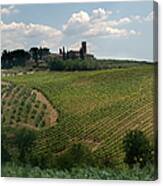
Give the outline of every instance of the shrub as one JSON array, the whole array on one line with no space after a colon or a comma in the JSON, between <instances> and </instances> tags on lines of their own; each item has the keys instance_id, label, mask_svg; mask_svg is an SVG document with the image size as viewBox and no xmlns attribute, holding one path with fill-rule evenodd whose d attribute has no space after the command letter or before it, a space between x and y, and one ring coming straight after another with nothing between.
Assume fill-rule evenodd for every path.
<instances>
[{"instance_id":1,"label":"shrub","mask_svg":"<svg viewBox=\"0 0 163 186\"><path fill-rule=\"evenodd\" d=\"M31 101L34 102L35 102L36 98L36 93L33 93L31 97Z\"/></svg>"},{"instance_id":2,"label":"shrub","mask_svg":"<svg viewBox=\"0 0 163 186\"><path fill-rule=\"evenodd\" d=\"M154 154L152 156L153 152L152 148L148 140L145 136L143 132L136 130L133 131L131 131L124 137L123 144L125 152L125 157L124 162L128 164L130 166L128 167L133 167L133 165L138 163L142 169L147 163L152 162Z\"/></svg>"},{"instance_id":3,"label":"shrub","mask_svg":"<svg viewBox=\"0 0 163 186\"><path fill-rule=\"evenodd\" d=\"M4 163L7 161L12 161L16 163L21 162L25 163L29 161L31 149L33 142L36 138L36 131L33 130L28 128L22 128L10 127L4 126L6 127L2 127L2 146L1 150L2 154L2 163Z\"/></svg>"},{"instance_id":4,"label":"shrub","mask_svg":"<svg viewBox=\"0 0 163 186\"><path fill-rule=\"evenodd\" d=\"M86 165L90 165L93 166L95 162L92 153L88 147L87 146L80 143L78 144L74 144L63 154L58 157L56 161L57 168L62 169L71 169L73 167L82 167Z\"/></svg>"},{"instance_id":5,"label":"shrub","mask_svg":"<svg viewBox=\"0 0 163 186\"><path fill-rule=\"evenodd\" d=\"M26 101L25 108L26 112L28 113L30 110L32 106L30 102L28 101Z\"/></svg>"},{"instance_id":6,"label":"shrub","mask_svg":"<svg viewBox=\"0 0 163 186\"><path fill-rule=\"evenodd\" d=\"M26 128L21 128L17 130L16 129L15 135L15 139L14 141L15 147L16 145L19 151L19 155L20 153L19 159L21 162L25 162L28 161L30 154L30 150L32 149L30 149L33 142L36 138L36 132L34 130Z\"/></svg>"},{"instance_id":7,"label":"shrub","mask_svg":"<svg viewBox=\"0 0 163 186\"><path fill-rule=\"evenodd\" d=\"M48 66L50 70L64 70L64 65L62 60L55 58L55 59L48 61Z\"/></svg>"},{"instance_id":8,"label":"shrub","mask_svg":"<svg viewBox=\"0 0 163 186\"><path fill-rule=\"evenodd\" d=\"M87 59L83 60L79 59L73 59L63 60L55 58L49 58L47 59L48 67L50 70L69 71L74 71L78 70L79 71L86 70L90 70L105 69L109 69L110 67L110 62L106 62L100 61L93 59Z\"/></svg>"},{"instance_id":9,"label":"shrub","mask_svg":"<svg viewBox=\"0 0 163 186\"><path fill-rule=\"evenodd\" d=\"M39 167L44 169L47 168L54 168L64 170L69 170L73 168L74 167L79 167L94 166L95 164L95 159L92 153L88 147L84 145L79 143L80 144L74 144L68 149L57 154L54 154L52 150L52 149L48 148L46 152L42 152L37 155L34 150L31 157L31 161L30 163L34 166L39 166Z\"/></svg>"},{"instance_id":10,"label":"shrub","mask_svg":"<svg viewBox=\"0 0 163 186\"><path fill-rule=\"evenodd\" d=\"M40 113L37 113L34 120L37 126L38 125L40 125L38 124L42 121L42 117Z\"/></svg>"},{"instance_id":11,"label":"shrub","mask_svg":"<svg viewBox=\"0 0 163 186\"><path fill-rule=\"evenodd\" d=\"M45 121L43 119L38 125L39 128L41 128L45 126Z\"/></svg>"},{"instance_id":12,"label":"shrub","mask_svg":"<svg viewBox=\"0 0 163 186\"><path fill-rule=\"evenodd\" d=\"M41 102L37 100L35 103L35 107L38 108L40 107Z\"/></svg>"},{"instance_id":13,"label":"shrub","mask_svg":"<svg viewBox=\"0 0 163 186\"><path fill-rule=\"evenodd\" d=\"M1 136L1 162L2 164L5 163L5 162L10 160L10 155L7 148L5 147L7 146L6 143L7 139L7 135L4 127L2 127Z\"/></svg>"}]
</instances>

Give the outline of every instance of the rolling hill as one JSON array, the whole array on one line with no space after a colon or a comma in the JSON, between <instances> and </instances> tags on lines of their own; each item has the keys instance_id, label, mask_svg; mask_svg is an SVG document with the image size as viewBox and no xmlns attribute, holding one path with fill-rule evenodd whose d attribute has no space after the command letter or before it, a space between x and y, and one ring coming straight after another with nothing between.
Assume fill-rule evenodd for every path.
<instances>
[{"instance_id":1,"label":"rolling hill","mask_svg":"<svg viewBox=\"0 0 163 186\"><path fill-rule=\"evenodd\" d=\"M86 144L97 157L102 158L107 158L113 160L118 165L123 164L124 154L122 143L124 137L129 130L137 129L142 130L154 146L155 140L155 132L157 128L155 118L155 106L156 102L155 93L155 68L153 64L134 67L106 70L74 72L36 72L32 74L10 77L3 77L2 92L2 125L17 127L22 126L30 127L38 132L38 136L33 145L33 153L38 157L49 153L49 151L55 155L59 155L66 151L72 144L79 143Z\"/></svg>"}]
</instances>

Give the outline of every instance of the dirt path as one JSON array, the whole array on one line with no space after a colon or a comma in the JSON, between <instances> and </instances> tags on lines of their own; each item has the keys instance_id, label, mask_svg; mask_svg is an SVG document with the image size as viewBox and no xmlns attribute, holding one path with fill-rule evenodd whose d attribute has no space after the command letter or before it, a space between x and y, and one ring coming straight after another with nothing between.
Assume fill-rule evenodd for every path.
<instances>
[{"instance_id":1,"label":"dirt path","mask_svg":"<svg viewBox=\"0 0 163 186\"><path fill-rule=\"evenodd\" d=\"M20 72L22 71L18 72L14 72L6 71L1 71L1 76L4 77L15 76L28 75L32 74L36 71L30 71Z\"/></svg>"},{"instance_id":2,"label":"dirt path","mask_svg":"<svg viewBox=\"0 0 163 186\"><path fill-rule=\"evenodd\" d=\"M31 90L33 91L31 92L36 94L36 99L38 100L47 106L47 108L49 115L50 119L50 123L48 124L53 125L54 125L58 117L58 113L57 112L53 107L49 101L40 91L36 90Z\"/></svg>"},{"instance_id":3,"label":"dirt path","mask_svg":"<svg viewBox=\"0 0 163 186\"><path fill-rule=\"evenodd\" d=\"M1 85L9 85L10 83L6 81L1 81Z\"/></svg>"}]
</instances>

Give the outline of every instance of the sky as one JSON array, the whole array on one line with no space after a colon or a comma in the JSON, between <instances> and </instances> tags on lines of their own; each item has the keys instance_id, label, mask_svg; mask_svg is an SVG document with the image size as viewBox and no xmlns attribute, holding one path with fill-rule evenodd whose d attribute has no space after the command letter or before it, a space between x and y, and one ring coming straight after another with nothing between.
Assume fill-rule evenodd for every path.
<instances>
[{"instance_id":1,"label":"sky","mask_svg":"<svg viewBox=\"0 0 163 186\"><path fill-rule=\"evenodd\" d=\"M81 41L87 41L88 52L93 54L98 58L118 58L145 60L153 61L153 18L155 14L153 11L153 3L146 1L142 2L110 2L88 3L77 3L45 4L3 5L0 10L1 16L1 49L13 50L20 48L27 50L34 46L50 47L51 52L58 52L58 48L64 46L69 50L71 49L78 50L81 44Z\"/></svg>"}]
</instances>

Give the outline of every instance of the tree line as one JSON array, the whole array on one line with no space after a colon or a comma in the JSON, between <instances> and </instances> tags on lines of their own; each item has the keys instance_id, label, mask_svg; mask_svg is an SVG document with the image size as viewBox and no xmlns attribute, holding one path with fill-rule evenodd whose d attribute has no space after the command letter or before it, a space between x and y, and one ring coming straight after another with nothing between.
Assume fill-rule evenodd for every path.
<instances>
[{"instance_id":1,"label":"tree line","mask_svg":"<svg viewBox=\"0 0 163 186\"><path fill-rule=\"evenodd\" d=\"M43 59L45 56L49 55L50 52L48 48L41 48L33 47L28 51L23 50L25 49L18 49L11 51L4 50L2 53L1 58L1 65L2 69L7 69L11 68L15 66L25 66L28 60L34 60L34 61L37 67L38 65L38 61Z\"/></svg>"}]
</instances>

